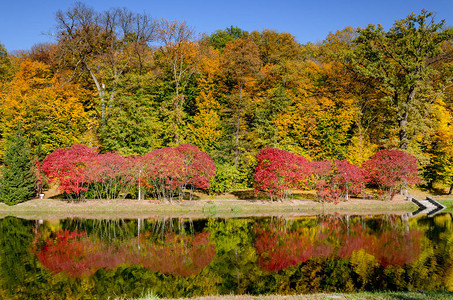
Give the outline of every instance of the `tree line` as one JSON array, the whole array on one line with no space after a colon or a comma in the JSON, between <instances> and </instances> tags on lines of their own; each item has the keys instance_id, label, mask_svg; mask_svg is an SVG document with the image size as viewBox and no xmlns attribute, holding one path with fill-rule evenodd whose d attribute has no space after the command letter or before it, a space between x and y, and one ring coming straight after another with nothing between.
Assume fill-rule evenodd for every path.
<instances>
[{"instance_id":1,"label":"tree line","mask_svg":"<svg viewBox=\"0 0 453 300\"><path fill-rule=\"evenodd\" d=\"M54 150L80 144L99 148L102 153L115 152L123 156L141 156L159 148L191 144L210 155L216 163L219 177L228 177L234 187L251 187L258 153L265 147L278 148L312 160L346 160L359 167L379 149L400 149L416 157L426 185L441 183L453 186L453 99L452 94L453 64L452 29L446 26L445 20L435 21L434 13L425 10L397 21L388 31L380 25L370 25L365 28L346 28L330 34L320 43L299 44L291 34L268 30L248 32L234 26L206 35L199 35L194 28L185 22L156 19L146 14L137 14L125 8L96 11L81 2L56 14L55 43L34 45L30 50L12 53L0 46L0 147L3 155L9 137L20 128L30 143L32 155L41 161Z\"/></svg>"}]
</instances>

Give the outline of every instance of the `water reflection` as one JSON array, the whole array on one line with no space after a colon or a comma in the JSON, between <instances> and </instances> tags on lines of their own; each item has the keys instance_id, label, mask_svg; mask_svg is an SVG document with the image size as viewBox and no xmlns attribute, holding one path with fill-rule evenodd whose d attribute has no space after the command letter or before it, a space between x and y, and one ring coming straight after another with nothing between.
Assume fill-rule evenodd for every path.
<instances>
[{"instance_id":1,"label":"water reflection","mask_svg":"<svg viewBox=\"0 0 453 300\"><path fill-rule=\"evenodd\" d=\"M195 220L180 218L121 220L97 220L69 219L57 221L29 221L12 218L0 219L0 299L40 299L137 297L150 290L163 297L186 297L223 294L263 294L274 293L285 294L339 291L348 292L367 290L453 290L453 230L451 214L444 214L431 218L419 218L405 219L398 216L316 216L292 219L274 218L213 219Z\"/></svg>"},{"instance_id":2,"label":"water reflection","mask_svg":"<svg viewBox=\"0 0 453 300\"><path fill-rule=\"evenodd\" d=\"M69 276L75 278L92 275L100 269L113 270L122 265L139 265L156 272L177 275L184 277L195 275L213 260L215 249L209 238L209 232L189 233L185 231L186 224L181 219L177 220L178 227L173 227L174 220L160 220L149 223L152 230L141 232L140 227L143 221L139 219L137 223L137 230L131 225L135 222L95 220L84 221L80 220L66 220L66 226L72 229L59 229L43 239L37 234L32 250L41 264L54 274L64 272ZM79 231L82 226L86 231ZM193 225L189 220L188 224Z\"/></svg>"},{"instance_id":3,"label":"water reflection","mask_svg":"<svg viewBox=\"0 0 453 300\"><path fill-rule=\"evenodd\" d=\"M258 261L263 270L272 272L279 271L317 257L321 258L334 257L349 259L357 252L361 251L374 258L375 263L385 266L404 266L419 258L420 252L420 241L423 233L418 230L408 230L395 226L390 227L383 231L375 231L360 224L346 224L342 218L334 217L327 217L320 222L318 226L293 229L288 226L272 223L268 226L255 226L255 246L259 257Z\"/></svg>"}]
</instances>

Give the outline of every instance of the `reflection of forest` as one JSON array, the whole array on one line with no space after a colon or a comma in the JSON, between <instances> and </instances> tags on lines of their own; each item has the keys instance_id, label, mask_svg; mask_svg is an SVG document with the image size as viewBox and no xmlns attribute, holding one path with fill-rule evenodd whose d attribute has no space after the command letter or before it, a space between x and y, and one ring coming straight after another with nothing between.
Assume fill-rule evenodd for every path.
<instances>
[{"instance_id":1,"label":"reflection of forest","mask_svg":"<svg viewBox=\"0 0 453 300\"><path fill-rule=\"evenodd\" d=\"M54 222L27 221L14 218L0 219L0 299L18 299L31 298L42 299L68 297L77 298L137 297L150 290L159 295L169 297L186 297L217 294L259 294L272 293L285 294L342 291L347 292L367 290L453 290L453 227L451 214L445 214L430 218L414 218L406 221L396 216L351 217L321 216L293 219L269 218L190 220L185 219L127 220L92 220L70 219Z\"/></svg>"}]
</instances>

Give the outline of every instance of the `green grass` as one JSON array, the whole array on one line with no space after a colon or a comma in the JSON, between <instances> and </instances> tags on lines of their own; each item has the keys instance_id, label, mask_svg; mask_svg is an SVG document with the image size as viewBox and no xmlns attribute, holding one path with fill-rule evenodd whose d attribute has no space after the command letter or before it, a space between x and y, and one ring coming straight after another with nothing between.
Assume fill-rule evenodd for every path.
<instances>
[{"instance_id":1,"label":"green grass","mask_svg":"<svg viewBox=\"0 0 453 300\"><path fill-rule=\"evenodd\" d=\"M446 207L442 212L449 213L453 212L453 200L438 200L440 203Z\"/></svg>"},{"instance_id":2,"label":"green grass","mask_svg":"<svg viewBox=\"0 0 453 300\"><path fill-rule=\"evenodd\" d=\"M245 189L222 195L211 195L196 193L196 200L170 203L162 203L150 200L89 200L79 203L72 203L59 199L32 200L10 207L0 202L0 217L13 216L29 219L58 219L71 217L92 218L141 218L165 216L200 218L213 217L237 217L282 215L283 216L296 216L322 214L405 214L416 210L417 206L411 202L405 201L403 196L399 195L392 201L354 199L336 204L315 202L315 191L295 191L293 200L271 202L265 199L255 198L252 189ZM453 211L453 196L437 195L433 197L448 207L447 213ZM431 193L418 189L408 191L411 195L418 199L423 199ZM48 197L60 197L57 193L48 192Z\"/></svg>"},{"instance_id":3,"label":"green grass","mask_svg":"<svg viewBox=\"0 0 453 300\"><path fill-rule=\"evenodd\" d=\"M172 204L144 200L140 201L134 200L90 200L79 203L69 203L65 200L47 199L40 200L36 199L13 206L8 206L0 202L0 217L13 216L29 219L58 219L70 217L93 218L144 218L158 216L175 216L199 218L214 217L238 217L284 215L290 216L324 214L384 214L389 213L402 214L416 210L415 204L405 201L352 200L340 203L336 205L332 203L321 203L310 200L298 200L279 202L274 202L258 200L238 200L226 199L186 201Z\"/></svg>"}]
</instances>

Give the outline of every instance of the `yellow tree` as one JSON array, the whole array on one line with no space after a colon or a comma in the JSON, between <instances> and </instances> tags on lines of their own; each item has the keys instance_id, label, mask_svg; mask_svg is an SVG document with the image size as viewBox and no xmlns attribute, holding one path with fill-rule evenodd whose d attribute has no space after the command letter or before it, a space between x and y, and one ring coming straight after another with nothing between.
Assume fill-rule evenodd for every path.
<instances>
[{"instance_id":1,"label":"yellow tree","mask_svg":"<svg viewBox=\"0 0 453 300\"><path fill-rule=\"evenodd\" d=\"M278 122L282 129L282 134L291 137L295 146L299 148L298 152L319 159L339 159L344 158L349 137L349 132L353 123L355 108L353 104L354 100L347 90L341 87L348 83L342 81L341 68L331 63L325 64L308 61L299 65L299 75L301 79L291 88L292 105L282 112Z\"/></svg>"},{"instance_id":2,"label":"yellow tree","mask_svg":"<svg viewBox=\"0 0 453 300\"><path fill-rule=\"evenodd\" d=\"M200 61L200 75L197 79L199 94L196 99L197 112L193 119L192 123L188 123L189 134L188 138L190 142L198 146L204 151L210 152L215 148L217 143L222 139L223 133L220 114L221 106L218 100L220 96L219 93L219 87L216 83L220 70L220 55L218 51L208 47L205 54Z\"/></svg>"},{"instance_id":3,"label":"yellow tree","mask_svg":"<svg viewBox=\"0 0 453 300\"><path fill-rule=\"evenodd\" d=\"M251 123L251 133L249 137L255 149L259 149L265 146L280 147L302 155L293 141L286 133L284 129L285 123L289 120L282 118L282 114L293 108L296 94L294 90L297 86L304 85L306 81L301 75L300 69L301 65L302 51L300 46L292 35L288 33L279 33L275 31L266 29L261 32L255 31L251 33L250 38L257 45L263 66L260 70L258 78L258 83L250 94L254 105L254 109L255 113Z\"/></svg>"},{"instance_id":4,"label":"yellow tree","mask_svg":"<svg viewBox=\"0 0 453 300\"><path fill-rule=\"evenodd\" d=\"M430 162L425 171L425 176L431 185L435 182L441 182L448 185L450 187L449 194L452 194L453 188L453 116L452 111L447 108L444 101L438 100L434 106L434 111L437 111L436 120L436 126L433 135L426 148L426 151L430 158Z\"/></svg>"},{"instance_id":5,"label":"yellow tree","mask_svg":"<svg viewBox=\"0 0 453 300\"><path fill-rule=\"evenodd\" d=\"M82 100L86 98L85 91L75 84L68 83L59 76L52 74L49 66L43 63L26 59L21 63L20 68L11 82L6 85L2 92L0 105L2 109L1 121L3 125L3 136L8 135L19 127L25 132L27 137L36 151L40 151L43 156L57 148L69 146L80 141L86 128L87 122Z\"/></svg>"}]
</instances>

